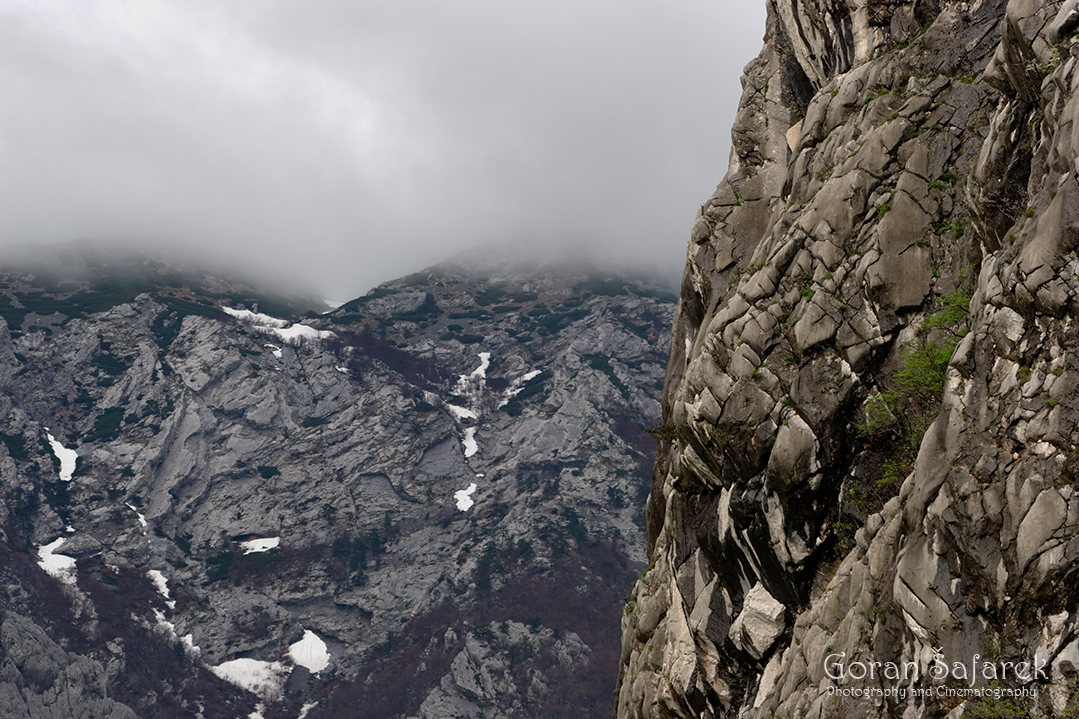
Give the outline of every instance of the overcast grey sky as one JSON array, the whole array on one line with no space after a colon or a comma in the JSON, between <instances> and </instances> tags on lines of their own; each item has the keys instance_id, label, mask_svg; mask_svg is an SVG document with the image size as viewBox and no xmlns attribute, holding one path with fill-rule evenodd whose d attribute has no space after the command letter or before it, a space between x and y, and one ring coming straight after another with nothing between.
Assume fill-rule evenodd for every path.
<instances>
[{"instance_id":1,"label":"overcast grey sky","mask_svg":"<svg viewBox=\"0 0 1079 719\"><path fill-rule=\"evenodd\" d=\"M0 249L26 243L45 244L88 238L206 253L261 271L292 276L329 296L347 300L378 284L485 243L509 241L680 272L693 215L724 174L741 69L759 51L764 30L764 0L655 0L650 2L583 0L0 0Z\"/></svg>"}]
</instances>

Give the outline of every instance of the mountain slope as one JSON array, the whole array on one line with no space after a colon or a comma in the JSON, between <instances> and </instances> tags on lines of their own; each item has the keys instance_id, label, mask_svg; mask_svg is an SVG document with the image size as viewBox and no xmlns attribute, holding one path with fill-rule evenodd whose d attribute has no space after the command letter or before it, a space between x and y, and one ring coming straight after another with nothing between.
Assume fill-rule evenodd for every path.
<instances>
[{"instance_id":1,"label":"mountain slope","mask_svg":"<svg viewBox=\"0 0 1079 719\"><path fill-rule=\"evenodd\" d=\"M620 604L644 560L642 505L654 442L644 430L655 425L673 299L648 281L617 274L491 265L481 271L449 264L392 282L325 315L284 315L301 307L225 281L191 276L154 281L164 270L151 268L111 296L90 280L7 272L0 287L6 325L0 332L2 518L7 594L2 601L14 626L34 622L56 643L107 668L102 691L143 716L245 716L260 704L263 717L376 716L597 716L609 714Z\"/></svg>"}]
</instances>

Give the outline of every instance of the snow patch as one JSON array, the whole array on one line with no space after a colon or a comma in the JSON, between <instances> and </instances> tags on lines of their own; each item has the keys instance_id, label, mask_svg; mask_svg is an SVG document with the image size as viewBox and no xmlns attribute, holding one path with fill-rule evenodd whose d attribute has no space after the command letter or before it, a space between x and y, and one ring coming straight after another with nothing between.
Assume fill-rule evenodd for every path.
<instances>
[{"instance_id":1,"label":"snow patch","mask_svg":"<svg viewBox=\"0 0 1079 719\"><path fill-rule=\"evenodd\" d=\"M167 583L167 579L160 570L148 570L147 574L154 584L158 591L166 600L166 605L171 610L175 609L176 602L170 599L170 594Z\"/></svg>"},{"instance_id":2,"label":"snow patch","mask_svg":"<svg viewBox=\"0 0 1079 719\"><path fill-rule=\"evenodd\" d=\"M491 352L481 352L477 354L481 361L481 363L479 367L470 374L471 378L485 380L485 374L490 365L490 360Z\"/></svg>"},{"instance_id":3,"label":"snow patch","mask_svg":"<svg viewBox=\"0 0 1079 719\"><path fill-rule=\"evenodd\" d=\"M470 373L460 375L454 389L454 395L463 398L468 406L445 404L446 408L458 423L468 420L478 421L482 410L486 387L486 372L490 366L491 352L481 352L477 355L480 360L480 365ZM480 449L475 438L477 427L473 426L464 428L464 435L462 439L465 458L473 457Z\"/></svg>"},{"instance_id":4,"label":"snow patch","mask_svg":"<svg viewBox=\"0 0 1079 719\"><path fill-rule=\"evenodd\" d=\"M471 483L467 489L457 491L454 495L457 507L460 511L466 511L474 505L474 500L470 497L477 489L477 483Z\"/></svg>"},{"instance_id":5,"label":"snow patch","mask_svg":"<svg viewBox=\"0 0 1079 719\"><path fill-rule=\"evenodd\" d=\"M238 310L221 306L222 310L231 316L250 323L256 331L272 334L289 343L296 343L305 339L325 339L337 336L332 331L320 330L301 324L292 324L285 320L247 310Z\"/></svg>"},{"instance_id":6,"label":"snow patch","mask_svg":"<svg viewBox=\"0 0 1079 719\"><path fill-rule=\"evenodd\" d=\"M248 719L265 719L262 713L265 709L265 705L261 702L256 705L255 710L248 715Z\"/></svg>"},{"instance_id":7,"label":"snow patch","mask_svg":"<svg viewBox=\"0 0 1079 719\"><path fill-rule=\"evenodd\" d=\"M158 631L165 633L170 639L174 641L178 639L183 647L187 655L193 660L198 658L201 652L200 648L193 643L193 634L189 633L182 637L178 637L174 623L167 621L163 613L158 608L153 608L153 612L155 616Z\"/></svg>"},{"instance_id":8,"label":"snow patch","mask_svg":"<svg viewBox=\"0 0 1079 719\"><path fill-rule=\"evenodd\" d=\"M305 719L308 713L317 706L317 703L312 702L303 704L297 719Z\"/></svg>"},{"instance_id":9,"label":"snow patch","mask_svg":"<svg viewBox=\"0 0 1079 719\"><path fill-rule=\"evenodd\" d=\"M339 372L345 374L349 374L349 372L348 368L339 366L335 366L334 369Z\"/></svg>"},{"instance_id":10,"label":"snow patch","mask_svg":"<svg viewBox=\"0 0 1079 719\"><path fill-rule=\"evenodd\" d=\"M464 447L464 457L467 458L474 456L478 451L479 448L475 436L478 427L469 427L465 429L464 436L462 440L462 444Z\"/></svg>"},{"instance_id":11,"label":"snow patch","mask_svg":"<svg viewBox=\"0 0 1079 719\"><path fill-rule=\"evenodd\" d=\"M177 636L174 623L167 621L163 612L156 608L152 609L159 629L173 639L177 638Z\"/></svg>"},{"instance_id":12,"label":"snow patch","mask_svg":"<svg viewBox=\"0 0 1079 719\"><path fill-rule=\"evenodd\" d=\"M310 630L305 630L303 638L297 642L289 646L289 654L295 664L305 667L313 673L317 673L328 666L330 661L330 656L325 642Z\"/></svg>"},{"instance_id":13,"label":"snow patch","mask_svg":"<svg viewBox=\"0 0 1079 719\"><path fill-rule=\"evenodd\" d=\"M280 543L280 537L269 537L249 540L241 542L240 546L245 549L244 554L258 553L265 552L278 547Z\"/></svg>"},{"instance_id":14,"label":"snow patch","mask_svg":"<svg viewBox=\"0 0 1079 719\"><path fill-rule=\"evenodd\" d=\"M454 395L463 399L466 406L445 403L446 409L458 423L463 424L465 420L479 421L481 413L485 407L489 409L490 392L486 385L486 373L491 364L491 352L481 352L477 355L480 360L480 365L470 373L460 375L454 389ZM511 384L503 393L498 408L503 407L524 388L525 383L541 374L543 370L532 370L515 380ZM479 447L476 440L477 426L463 427L462 443L464 450L464 458L469 458L478 453Z\"/></svg>"},{"instance_id":15,"label":"snow patch","mask_svg":"<svg viewBox=\"0 0 1079 719\"><path fill-rule=\"evenodd\" d=\"M38 548L39 566L48 574L64 583L74 586L76 582L76 560L71 557L54 553L67 541L62 537Z\"/></svg>"},{"instance_id":16,"label":"snow patch","mask_svg":"<svg viewBox=\"0 0 1079 719\"><path fill-rule=\"evenodd\" d=\"M480 360L480 365L470 373L460 375L455 387L455 393L468 398L473 401L477 399L481 390L485 387L486 381L486 372L490 365L491 352L481 352L477 355Z\"/></svg>"},{"instance_id":17,"label":"snow patch","mask_svg":"<svg viewBox=\"0 0 1079 719\"><path fill-rule=\"evenodd\" d=\"M242 658L225 662L209 669L218 677L268 700L277 700L282 697L284 680L292 669L279 662L268 662L247 658Z\"/></svg>"},{"instance_id":18,"label":"snow patch","mask_svg":"<svg viewBox=\"0 0 1079 719\"><path fill-rule=\"evenodd\" d=\"M283 328L287 327L290 323L285 320L273 317L265 314L253 312L245 309L241 310L231 309L233 308L222 307L221 309L228 314L238 319L244 320L256 325L268 327Z\"/></svg>"},{"instance_id":19,"label":"snow patch","mask_svg":"<svg viewBox=\"0 0 1079 719\"><path fill-rule=\"evenodd\" d=\"M276 345L272 344L264 344L264 347L272 349L272 353L276 358L281 359L282 357L282 352L281 348Z\"/></svg>"},{"instance_id":20,"label":"snow patch","mask_svg":"<svg viewBox=\"0 0 1079 719\"><path fill-rule=\"evenodd\" d=\"M446 406L448 411L458 420L465 419L478 419L477 414L472 410L455 405L447 404Z\"/></svg>"},{"instance_id":21,"label":"snow patch","mask_svg":"<svg viewBox=\"0 0 1079 719\"><path fill-rule=\"evenodd\" d=\"M144 528L148 526L144 515L139 512L136 507L129 503L126 503L126 506L133 511L136 515L140 524L140 526Z\"/></svg>"},{"instance_id":22,"label":"snow patch","mask_svg":"<svg viewBox=\"0 0 1079 719\"><path fill-rule=\"evenodd\" d=\"M542 370L532 370L521 377L513 381L505 391L502 399L498 407L500 409L505 406L518 394L524 389L524 384L543 373Z\"/></svg>"},{"instance_id":23,"label":"snow patch","mask_svg":"<svg viewBox=\"0 0 1079 719\"><path fill-rule=\"evenodd\" d=\"M53 452L60 462L59 477L61 481L70 482L72 478L76 465L78 454L76 450L65 448L51 433L48 428L45 428L48 441Z\"/></svg>"}]
</instances>

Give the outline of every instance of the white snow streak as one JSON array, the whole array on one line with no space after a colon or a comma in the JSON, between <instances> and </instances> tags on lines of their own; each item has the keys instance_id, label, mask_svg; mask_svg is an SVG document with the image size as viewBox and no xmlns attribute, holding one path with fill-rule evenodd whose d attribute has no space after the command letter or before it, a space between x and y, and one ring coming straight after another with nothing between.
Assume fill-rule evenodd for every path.
<instances>
[{"instance_id":1,"label":"white snow streak","mask_svg":"<svg viewBox=\"0 0 1079 719\"><path fill-rule=\"evenodd\" d=\"M287 328L282 329L268 328L267 331L271 332L286 342L292 343L296 343L303 339L323 339L334 337L334 333L330 331L318 330L309 326L300 324L295 324Z\"/></svg>"},{"instance_id":2,"label":"white snow streak","mask_svg":"<svg viewBox=\"0 0 1079 719\"><path fill-rule=\"evenodd\" d=\"M197 657L201 652L200 648L193 643L193 633L188 633L180 639L188 654Z\"/></svg>"},{"instance_id":3,"label":"white snow streak","mask_svg":"<svg viewBox=\"0 0 1079 719\"><path fill-rule=\"evenodd\" d=\"M272 349L272 353L276 358L281 359L282 357L282 351L277 345L269 344L264 344L264 347Z\"/></svg>"},{"instance_id":4,"label":"white snow streak","mask_svg":"<svg viewBox=\"0 0 1079 719\"><path fill-rule=\"evenodd\" d=\"M166 605L170 610L174 610L176 602L170 599L170 594L167 583L167 579L160 570L148 570L147 574L151 579L158 591L166 600Z\"/></svg>"},{"instance_id":5,"label":"white snow streak","mask_svg":"<svg viewBox=\"0 0 1079 719\"><path fill-rule=\"evenodd\" d=\"M174 641L178 639L184 648L187 655L193 659L197 659L200 653L200 648L193 643L193 634L189 633L182 637L178 637L174 623L167 621L163 612L156 608L152 608L157 624L157 630L166 634L170 639ZM169 602L170 609L174 608L175 602Z\"/></svg>"},{"instance_id":6,"label":"white snow streak","mask_svg":"<svg viewBox=\"0 0 1079 719\"><path fill-rule=\"evenodd\" d=\"M193 633L188 633L182 637L178 637L174 623L167 621L164 614L158 608L152 608L157 622L157 626L159 630L164 632L173 640L179 639L187 655L193 660L198 658L200 654L200 648L193 643Z\"/></svg>"},{"instance_id":7,"label":"white snow streak","mask_svg":"<svg viewBox=\"0 0 1079 719\"><path fill-rule=\"evenodd\" d=\"M61 537L46 545L39 547L38 552L39 559L38 563L46 573L62 582L74 586L76 582L76 560L72 557L53 553L65 543L66 539Z\"/></svg>"},{"instance_id":8,"label":"white snow streak","mask_svg":"<svg viewBox=\"0 0 1079 719\"><path fill-rule=\"evenodd\" d=\"M133 511L136 515L140 524L140 526L144 528L147 527L147 521L144 516L144 515L139 512L136 507L129 503L126 503L126 506Z\"/></svg>"},{"instance_id":9,"label":"white snow streak","mask_svg":"<svg viewBox=\"0 0 1079 719\"><path fill-rule=\"evenodd\" d=\"M467 458L474 456L478 451L479 447L475 437L477 427L469 427L465 429L464 436L462 440L462 444L464 447L464 457Z\"/></svg>"},{"instance_id":10,"label":"white snow streak","mask_svg":"<svg viewBox=\"0 0 1079 719\"><path fill-rule=\"evenodd\" d=\"M467 396L477 393L476 391L481 389L485 386L486 372L490 365L491 352L481 352L477 355L480 359L480 366L468 374L459 375L459 378L455 388L455 392L460 395ZM469 399L476 399L476 397L469 396Z\"/></svg>"},{"instance_id":11,"label":"white snow streak","mask_svg":"<svg viewBox=\"0 0 1079 719\"><path fill-rule=\"evenodd\" d=\"M447 410L460 425L465 420L479 421L484 407L491 407L486 402L491 394L486 385L486 373L490 366L491 352L481 352L477 355L480 360L480 365L470 373L460 375L454 389L454 394L462 399L467 406L444 404ZM532 370L512 382L503 393L498 408L503 407L524 388L524 384L541 374L543 370ZM477 426L463 427L462 443L465 459L470 458L479 452L479 446L476 440Z\"/></svg>"},{"instance_id":12,"label":"white snow streak","mask_svg":"<svg viewBox=\"0 0 1079 719\"><path fill-rule=\"evenodd\" d=\"M59 477L61 481L70 482L75 468L78 455L77 451L73 449L67 449L58 441L54 437L50 432L48 428L45 428L48 441L52 450L60 462Z\"/></svg>"},{"instance_id":13,"label":"white snow streak","mask_svg":"<svg viewBox=\"0 0 1079 719\"><path fill-rule=\"evenodd\" d=\"M186 654L193 660L198 658L201 652L200 648L193 643L193 634L189 633L180 638L177 634L174 623L167 621L164 614L159 609L153 608L153 612L157 621L158 629L165 632L172 640L179 640L184 648Z\"/></svg>"},{"instance_id":14,"label":"white snow streak","mask_svg":"<svg viewBox=\"0 0 1079 719\"><path fill-rule=\"evenodd\" d=\"M334 337L335 333L324 330L319 330L303 324L291 324L285 320L247 310L238 310L225 307L220 308L229 315L251 323L252 327L257 331L272 334L289 343L296 343L303 339L322 339Z\"/></svg>"},{"instance_id":15,"label":"white snow streak","mask_svg":"<svg viewBox=\"0 0 1079 719\"><path fill-rule=\"evenodd\" d=\"M456 389L457 393L462 394L468 393L469 389L479 388L487 383L487 368L491 366L491 352L481 352L475 356L479 357L479 367L471 371L466 375L457 375L457 382Z\"/></svg>"},{"instance_id":16,"label":"white snow streak","mask_svg":"<svg viewBox=\"0 0 1079 719\"><path fill-rule=\"evenodd\" d=\"M328 666L330 661L330 656L325 642L310 630L305 630L303 638L297 642L289 646L289 654L295 664L305 667L313 673L317 673Z\"/></svg>"},{"instance_id":17,"label":"white snow streak","mask_svg":"<svg viewBox=\"0 0 1079 719\"><path fill-rule=\"evenodd\" d=\"M176 636L175 626L174 623L167 621L163 612L156 608L152 609L159 627L172 637Z\"/></svg>"},{"instance_id":18,"label":"white snow streak","mask_svg":"<svg viewBox=\"0 0 1079 719\"><path fill-rule=\"evenodd\" d=\"M454 393L465 400L469 406L465 407L449 404L445 406L457 422L464 420L479 420L479 410L486 386L486 372L490 365L491 352L481 352L477 355L480 360L480 365L470 373L459 375L458 381L455 386ZM475 439L477 428L473 426L464 428L464 435L462 441L465 459L471 457L478 452L479 446Z\"/></svg>"},{"instance_id":19,"label":"white snow streak","mask_svg":"<svg viewBox=\"0 0 1079 719\"><path fill-rule=\"evenodd\" d=\"M249 540L239 543L245 550L244 554L246 554L266 552L279 546L280 542L280 537L272 537L268 538L262 538Z\"/></svg>"},{"instance_id":20,"label":"white snow streak","mask_svg":"<svg viewBox=\"0 0 1079 719\"><path fill-rule=\"evenodd\" d=\"M228 314L239 319L248 321L256 325L279 328L286 328L290 323L285 320L273 317L265 314L253 312L248 310L238 310L225 307L220 308Z\"/></svg>"},{"instance_id":21,"label":"white snow streak","mask_svg":"<svg viewBox=\"0 0 1079 719\"><path fill-rule=\"evenodd\" d=\"M477 379L485 379L485 374L490 365L490 352L481 352L477 354L481 361L481 365L471 373L471 377Z\"/></svg>"},{"instance_id":22,"label":"white snow streak","mask_svg":"<svg viewBox=\"0 0 1079 719\"><path fill-rule=\"evenodd\" d=\"M512 398L522 391L524 384L542 373L542 370L532 370L521 377L513 381L503 394L503 398L498 407L500 409L509 403Z\"/></svg>"},{"instance_id":23,"label":"white snow streak","mask_svg":"<svg viewBox=\"0 0 1079 719\"><path fill-rule=\"evenodd\" d=\"M467 489L457 491L454 495L457 507L460 511L466 511L474 505L474 500L470 497L477 489L477 483L471 483Z\"/></svg>"}]
</instances>

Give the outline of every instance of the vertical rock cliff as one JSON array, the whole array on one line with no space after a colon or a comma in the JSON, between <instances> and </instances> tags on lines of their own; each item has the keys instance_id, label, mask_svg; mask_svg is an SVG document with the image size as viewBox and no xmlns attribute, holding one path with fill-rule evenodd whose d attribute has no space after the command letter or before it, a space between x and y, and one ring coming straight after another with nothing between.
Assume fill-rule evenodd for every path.
<instances>
[{"instance_id":1,"label":"vertical rock cliff","mask_svg":"<svg viewBox=\"0 0 1079 719\"><path fill-rule=\"evenodd\" d=\"M852 717L1065 716L1076 710L1079 483L1076 303L1079 235L1078 2L899 0L769 0L764 50L745 69L728 173L693 224L664 393L661 439L648 506L649 569L640 577L625 611L616 717Z\"/></svg>"}]
</instances>

